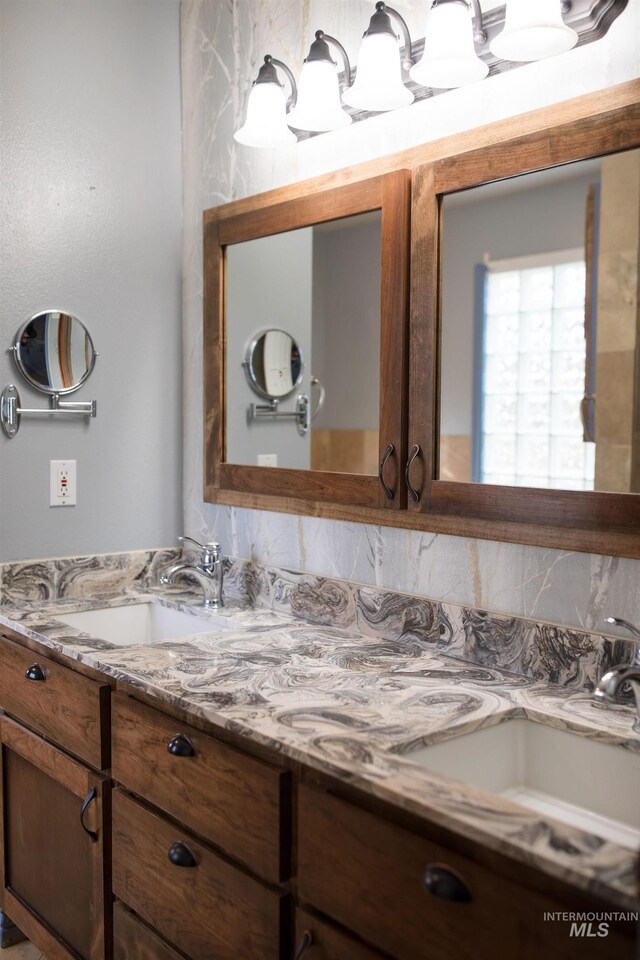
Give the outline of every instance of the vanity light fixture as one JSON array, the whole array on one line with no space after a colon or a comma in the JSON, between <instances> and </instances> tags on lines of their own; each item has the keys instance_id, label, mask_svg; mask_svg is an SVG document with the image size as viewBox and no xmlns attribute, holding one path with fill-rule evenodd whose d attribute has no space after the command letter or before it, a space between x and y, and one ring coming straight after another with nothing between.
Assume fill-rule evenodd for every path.
<instances>
[{"instance_id":1,"label":"vanity light fixture","mask_svg":"<svg viewBox=\"0 0 640 960\"><path fill-rule=\"evenodd\" d=\"M578 33L563 22L562 13L570 10L572 4L559 0L507 0L504 30L491 43L491 52L500 58L518 62L537 60L565 52L573 48L578 40Z\"/></svg>"},{"instance_id":2,"label":"vanity light fixture","mask_svg":"<svg viewBox=\"0 0 640 960\"><path fill-rule=\"evenodd\" d=\"M358 109L376 112L387 111L410 105L414 99L414 94L403 84L402 67L408 70L414 65L411 56L411 38L405 21L399 13L380 0L376 4L376 9L363 36L358 58L355 81L343 94L343 102ZM405 58L402 63L400 54L399 37L394 31L392 18L400 28L404 43Z\"/></svg>"},{"instance_id":3,"label":"vanity light fixture","mask_svg":"<svg viewBox=\"0 0 640 960\"><path fill-rule=\"evenodd\" d=\"M484 79L489 74L489 65L476 54L474 42L480 45L486 44L487 37L482 28L482 16L479 0L433 0L427 19L424 50L421 60L410 69L410 79L423 86L442 89L458 87Z\"/></svg>"},{"instance_id":4,"label":"vanity light fixture","mask_svg":"<svg viewBox=\"0 0 640 960\"><path fill-rule=\"evenodd\" d=\"M295 106L297 98L297 88L294 76L287 65L267 54L249 95L245 123L234 133L234 140L250 147L267 148L288 146L297 144L297 138L287 125L287 109ZM276 67L282 69L289 81L291 88L290 100L286 99L284 89L278 78Z\"/></svg>"},{"instance_id":5,"label":"vanity light fixture","mask_svg":"<svg viewBox=\"0 0 640 960\"><path fill-rule=\"evenodd\" d=\"M250 93L245 123L235 134L237 142L258 147L286 146L311 136L343 127L377 113L393 110L441 93L506 71L527 62L566 52L578 44L590 44L605 36L614 20L624 11L630 0L506 0L506 6L494 7L482 13L481 0L429 0L425 37L412 41L407 24L401 15L383 1L378 0L361 44L354 80L346 49L334 38L318 30L300 75L300 100L292 73L284 63L267 55ZM275 67L282 68L289 80L292 94L287 101ZM341 73L331 55L330 44L338 50L344 66ZM342 88L342 107L338 97Z\"/></svg>"},{"instance_id":6,"label":"vanity light fixture","mask_svg":"<svg viewBox=\"0 0 640 960\"><path fill-rule=\"evenodd\" d=\"M340 97L340 87L336 62L332 59L329 43L336 47L342 59L344 71L342 76L349 78L351 71L349 59L345 48L334 38L318 29L302 69L298 83L298 97L296 105L287 118L288 125L297 129L319 132L325 132L350 125L352 121L350 115L343 109Z\"/></svg>"}]
</instances>

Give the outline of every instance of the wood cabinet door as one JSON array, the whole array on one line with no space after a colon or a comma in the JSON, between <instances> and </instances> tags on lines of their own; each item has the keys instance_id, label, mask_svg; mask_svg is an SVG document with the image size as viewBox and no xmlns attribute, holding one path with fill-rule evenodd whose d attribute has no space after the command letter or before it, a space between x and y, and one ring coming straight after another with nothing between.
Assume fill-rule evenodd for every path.
<instances>
[{"instance_id":1,"label":"wood cabinet door","mask_svg":"<svg viewBox=\"0 0 640 960\"><path fill-rule=\"evenodd\" d=\"M205 472L204 497L206 501L302 512L294 506L299 501L317 505L336 504L396 511L407 506L403 475L406 450L410 187L410 171L398 170L349 184L319 190L314 181L233 202L204 212L204 336ZM241 404L230 396L228 373L244 380L238 345L234 340L239 318L250 317L255 331L287 325L287 310L280 308L274 318L263 298L269 290L307 276L285 258L262 291L255 262L247 262L238 282L233 282L234 248L311 228L326 230L330 225L380 213L380 253L371 261L369 283L379 291L379 317L377 303L366 330L353 345L346 335L357 309L366 301L367 289L356 291L355 265L346 278L330 257L312 282L330 273L328 289L344 291L325 309L334 318L340 309L340 327L317 354L326 355L323 368L306 371L315 375L332 371L337 382L327 383L326 403L317 434L312 426L307 433L313 443L308 458L290 456L276 468L256 465L265 424L250 423L251 451L235 443L236 433L249 428L229 419L232 412L256 399L248 388ZM231 293L238 285L253 292L256 302L233 311ZM293 417L293 413L264 408L252 414ZM344 256L359 244L342 237ZM295 445L298 432L292 419L287 427ZM379 360L366 362L372 344ZM365 400L378 397L371 410ZM359 260L358 276L366 271ZM334 246L332 254L344 266ZM318 320L316 330L327 326Z\"/></svg>"},{"instance_id":2,"label":"wood cabinet door","mask_svg":"<svg viewBox=\"0 0 640 960\"><path fill-rule=\"evenodd\" d=\"M0 904L10 917L50 960L106 960L111 948L109 915L110 879L107 874L109 842L108 834L110 787L108 781L3 715L0 719L0 744L2 755L0 770L0 812L2 823L0 846Z\"/></svg>"}]
</instances>

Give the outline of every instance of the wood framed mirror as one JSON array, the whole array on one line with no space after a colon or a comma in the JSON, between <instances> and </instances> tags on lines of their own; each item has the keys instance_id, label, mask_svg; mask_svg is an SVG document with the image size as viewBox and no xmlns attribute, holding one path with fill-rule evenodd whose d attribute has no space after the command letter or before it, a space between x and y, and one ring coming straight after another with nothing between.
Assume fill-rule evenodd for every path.
<instances>
[{"instance_id":1,"label":"wood framed mirror","mask_svg":"<svg viewBox=\"0 0 640 960\"><path fill-rule=\"evenodd\" d=\"M422 165L414 170L413 211L409 453L411 457L409 510L449 518L484 524L494 539L509 539L509 524L529 524L528 542L549 545L553 539L563 547L640 556L640 112L638 104Z\"/></svg>"},{"instance_id":2,"label":"wood framed mirror","mask_svg":"<svg viewBox=\"0 0 640 960\"><path fill-rule=\"evenodd\" d=\"M308 500L398 511L407 504L402 472L406 456L408 289L410 173L400 170L314 193L312 183L279 191L238 201L204 212L204 311L205 499L212 503L235 494L285 496L291 501ZM241 373L249 355L261 365L259 397L252 395L252 378Z\"/></svg>"}]
</instances>

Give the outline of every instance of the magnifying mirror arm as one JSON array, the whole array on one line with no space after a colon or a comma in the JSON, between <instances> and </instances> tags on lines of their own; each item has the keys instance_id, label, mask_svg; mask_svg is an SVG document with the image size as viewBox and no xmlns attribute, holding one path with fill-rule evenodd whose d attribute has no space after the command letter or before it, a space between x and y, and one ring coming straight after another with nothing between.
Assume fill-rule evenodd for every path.
<instances>
[{"instance_id":1,"label":"magnifying mirror arm","mask_svg":"<svg viewBox=\"0 0 640 960\"><path fill-rule=\"evenodd\" d=\"M306 394L299 394L296 400L296 408L292 411L278 411L279 402L276 398L265 404L250 403L248 410L248 421L267 419L294 419L297 423L298 431L302 437L308 432L311 421L310 403L309 398Z\"/></svg>"},{"instance_id":2,"label":"magnifying mirror arm","mask_svg":"<svg viewBox=\"0 0 640 960\"><path fill-rule=\"evenodd\" d=\"M50 395L50 408L24 408L20 406L20 395L15 385L8 385L0 395L0 424L6 436L12 438L18 433L22 416L80 416L95 418L97 414L97 404L96 400L86 401L62 401L57 394Z\"/></svg>"}]
</instances>

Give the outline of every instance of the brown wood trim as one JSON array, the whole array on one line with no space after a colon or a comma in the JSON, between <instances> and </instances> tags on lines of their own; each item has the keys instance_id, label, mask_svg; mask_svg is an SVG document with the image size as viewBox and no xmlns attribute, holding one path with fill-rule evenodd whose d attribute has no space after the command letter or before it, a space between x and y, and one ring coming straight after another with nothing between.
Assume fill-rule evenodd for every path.
<instances>
[{"instance_id":1,"label":"brown wood trim","mask_svg":"<svg viewBox=\"0 0 640 960\"><path fill-rule=\"evenodd\" d=\"M523 488L484 484L434 481L432 485L432 508L441 514L454 513L488 520L523 521L570 528L576 525L581 529L598 531L600 536L618 531L640 537L640 496L633 494L620 494L600 492Z\"/></svg>"},{"instance_id":2,"label":"brown wood trim","mask_svg":"<svg viewBox=\"0 0 640 960\"><path fill-rule=\"evenodd\" d=\"M209 502L249 509L384 526L477 539L521 544L596 554L640 559L640 538L637 533L617 529L612 531L566 526L559 531L557 525L512 520L508 521L489 520L485 518L436 512L390 511L288 497L223 490L211 490Z\"/></svg>"},{"instance_id":3,"label":"brown wood trim","mask_svg":"<svg viewBox=\"0 0 640 960\"><path fill-rule=\"evenodd\" d=\"M640 103L633 103L622 108L567 123L558 127L508 139L477 150L452 155L435 163L435 193L442 194L467 188L489 182L588 158L604 155L636 147L640 139Z\"/></svg>"},{"instance_id":4,"label":"brown wood trim","mask_svg":"<svg viewBox=\"0 0 640 960\"><path fill-rule=\"evenodd\" d=\"M220 484L223 489L232 491L279 496L283 490L292 491L296 495L319 501L336 501L372 507L377 507L380 500L380 490L377 478L317 471L306 471L283 468L272 468L245 466L223 463L219 467Z\"/></svg>"},{"instance_id":5,"label":"brown wood trim","mask_svg":"<svg viewBox=\"0 0 640 960\"><path fill-rule=\"evenodd\" d=\"M219 243L224 246L275 234L354 215L382 207L385 187L385 176L377 176L359 182L294 199L273 203L267 203L244 213L233 215L229 213L227 204L213 209L212 220L217 220L219 225Z\"/></svg>"},{"instance_id":6,"label":"brown wood trim","mask_svg":"<svg viewBox=\"0 0 640 960\"><path fill-rule=\"evenodd\" d=\"M411 169L456 154L471 153L503 141L543 131L548 133L554 128L619 109L635 106L640 99L640 79L634 79L606 89L560 101L556 103L415 146L408 149L354 165L347 166L325 174L236 200L224 205L224 216L230 217L246 213L263 206L309 195L403 168ZM204 223L221 217L222 206L205 210Z\"/></svg>"}]
</instances>

